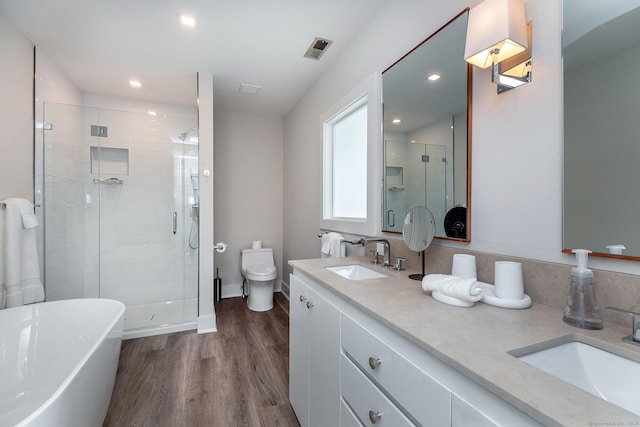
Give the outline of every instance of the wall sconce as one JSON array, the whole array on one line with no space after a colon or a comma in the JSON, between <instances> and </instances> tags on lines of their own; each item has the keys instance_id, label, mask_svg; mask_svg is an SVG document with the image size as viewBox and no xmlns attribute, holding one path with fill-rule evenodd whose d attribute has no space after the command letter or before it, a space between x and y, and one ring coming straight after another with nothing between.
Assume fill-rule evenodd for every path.
<instances>
[{"instance_id":1,"label":"wall sconce","mask_svg":"<svg viewBox=\"0 0 640 427\"><path fill-rule=\"evenodd\" d=\"M531 81L531 47L532 21L526 22L524 0L485 0L477 6L471 9L469 13L464 60L483 69L492 66L492 81L498 85L498 94Z\"/></svg>"}]
</instances>

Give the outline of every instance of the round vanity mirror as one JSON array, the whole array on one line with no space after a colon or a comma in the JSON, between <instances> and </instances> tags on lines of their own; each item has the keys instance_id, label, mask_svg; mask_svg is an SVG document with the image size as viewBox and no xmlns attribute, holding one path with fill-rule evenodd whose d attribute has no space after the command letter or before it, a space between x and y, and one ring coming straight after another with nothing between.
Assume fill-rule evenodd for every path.
<instances>
[{"instance_id":1,"label":"round vanity mirror","mask_svg":"<svg viewBox=\"0 0 640 427\"><path fill-rule=\"evenodd\" d=\"M419 252L422 251L422 274L412 274L408 277L415 280L422 280L425 274L425 252L435 236L436 228L435 220L430 210L423 206L418 206L413 208L405 217L402 230L403 238L406 244L411 250Z\"/></svg>"}]
</instances>

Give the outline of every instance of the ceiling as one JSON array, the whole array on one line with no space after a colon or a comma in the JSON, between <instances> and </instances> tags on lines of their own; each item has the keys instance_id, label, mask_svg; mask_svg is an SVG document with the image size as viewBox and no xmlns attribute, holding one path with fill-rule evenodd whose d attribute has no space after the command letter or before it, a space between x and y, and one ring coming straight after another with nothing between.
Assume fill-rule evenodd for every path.
<instances>
[{"instance_id":1,"label":"ceiling","mask_svg":"<svg viewBox=\"0 0 640 427\"><path fill-rule=\"evenodd\" d=\"M284 116L314 83L329 65L382 7L384 0L138 0L0 0L0 14L15 25L29 40L46 54L82 92L181 105L196 106L196 72L213 73L216 108ZM318 62L302 56L316 36L334 41ZM193 15L197 20L196 29L185 29L178 24L178 14ZM262 87L256 96L238 92L241 82ZM143 86L138 89L131 88L127 82L131 79L141 80Z\"/></svg>"}]
</instances>

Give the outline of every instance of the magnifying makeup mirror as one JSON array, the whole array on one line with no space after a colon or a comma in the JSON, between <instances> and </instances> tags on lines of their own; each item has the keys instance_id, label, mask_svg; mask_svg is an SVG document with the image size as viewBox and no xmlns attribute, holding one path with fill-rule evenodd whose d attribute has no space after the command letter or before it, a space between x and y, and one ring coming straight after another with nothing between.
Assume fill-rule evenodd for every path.
<instances>
[{"instance_id":1,"label":"magnifying makeup mirror","mask_svg":"<svg viewBox=\"0 0 640 427\"><path fill-rule=\"evenodd\" d=\"M422 252L422 274L412 274L408 276L412 279L421 281L425 274L425 260L426 250L433 240L436 230L436 224L432 213L425 206L418 206L413 208L406 216L404 220L402 231L404 241L411 251Z\"/></svg>"}]
</instances>

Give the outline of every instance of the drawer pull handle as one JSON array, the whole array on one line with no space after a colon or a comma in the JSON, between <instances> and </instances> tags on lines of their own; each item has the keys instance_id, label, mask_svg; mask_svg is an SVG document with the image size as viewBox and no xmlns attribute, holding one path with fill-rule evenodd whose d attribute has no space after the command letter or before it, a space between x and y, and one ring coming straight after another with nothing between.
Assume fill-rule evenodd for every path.
<instances>
[{"instance_id":1,"label":"drawer pull handle","mask_svg":"<svg viewBox=\"0 0 640 427\"><path fill-rule=\"evenodd\" d=\"M369 357L368 361L370 366L372 370L374 370L379 366L380 366L382 362L381 359L372 357Z\"/></svg>"},{"instance_id":2,"label":"drawer pull handle","mask_svg":"<svg viewBox=\"0 0 640 427\"><path fill-rule=\"evenodd\" d=\"M310 309L316 304L311 301L309 299L306 303L307 308Z\"/></svg>"},{"instance_id":3,"label":"drawer pull handle","mask_svg":"<svg viewBox=\"0 0 640 427\"><path fill-rule=\"evenodd\" d=\"M369 418L372 424L376 424L381 418L382 417L382 413L371 410L369 412Z\"/></svg>"}]
</instances>

